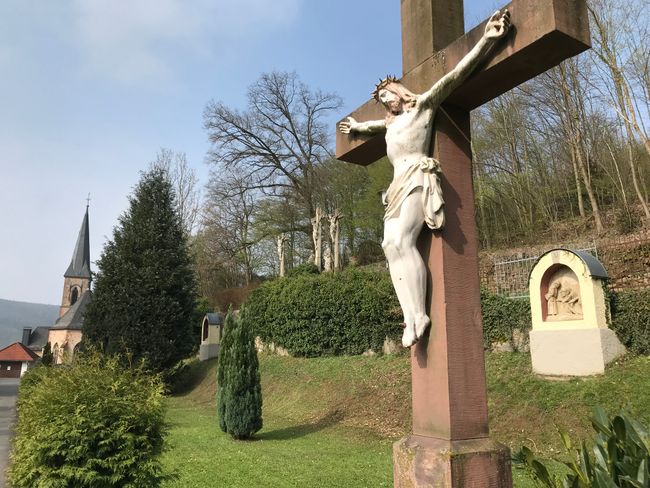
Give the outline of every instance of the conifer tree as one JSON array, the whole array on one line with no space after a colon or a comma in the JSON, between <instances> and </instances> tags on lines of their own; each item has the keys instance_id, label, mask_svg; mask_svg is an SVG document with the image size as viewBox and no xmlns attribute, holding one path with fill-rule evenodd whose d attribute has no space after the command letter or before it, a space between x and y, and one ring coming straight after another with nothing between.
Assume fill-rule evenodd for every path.
<instances>
[{"instance_id":1,"label":"conifer tree","mask_svg":"<svg viewBox=\"0 0 650 488\"><path fill-rule=\"evenodd\" d=\"M51 344L50 342L47 342L43 349L41 360L41 364L45 366L50 366L53 364L54 360L52 351Z\"/></svg>"},{"instance_id":2,"label":"conifer tree","mask_svg":"<svg viewBox=\"0 0 650 488\"><path fill-rule=\"evenodd\" d=\"M262 428L262 400L259 369L259 365L252 332L245 321L228 313L224 327L224 336L222 340L218 366L217 378L218 384L217 401L219 424L222 431L228 433L235 439L246 439Z\"/></svg>"},{"instance_id":3,"label":"conifer tree","mask_svg":"<svg viewBox=\"0 0 650 488\"><path fill-rule=\"evenodd\" d=\"M166 371L192 351L192 322L196 296L195 280L188 251L187 240L176 205L174 191L165 169L155 168L143 173L130 199L130 207L119 219L111 240L107 243L97 264L99 270L95 278L93 299L87 309L83 328L84 342L98 347L108 354L129 355L135 360L145 359L150 369L155 372Z\"/></svg>"}]
</instances>

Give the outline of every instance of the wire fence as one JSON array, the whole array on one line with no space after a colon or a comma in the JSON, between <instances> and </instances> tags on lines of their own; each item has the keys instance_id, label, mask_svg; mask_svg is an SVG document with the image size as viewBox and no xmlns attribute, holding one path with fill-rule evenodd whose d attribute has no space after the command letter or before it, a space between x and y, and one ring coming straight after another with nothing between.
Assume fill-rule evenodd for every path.
<instances>
[{"instance_id":1,"label":"wire fence","mask_svg":"<svg viewBox=\"0 0 650 488\"><path fill-rule=\"evenodd\" d=\"M494 272L494 277L497 293L505 296L509 298L521 298L528 297L529 293L528 286L530 272L541 254L535 256L531 256L512 258L495 263ZM594 257L598 258L597 248L595 242L589 243L574 243L563 245L557 247L568 249L574 251L583 251L590 252Z\"/></svg>"}]
</instances>

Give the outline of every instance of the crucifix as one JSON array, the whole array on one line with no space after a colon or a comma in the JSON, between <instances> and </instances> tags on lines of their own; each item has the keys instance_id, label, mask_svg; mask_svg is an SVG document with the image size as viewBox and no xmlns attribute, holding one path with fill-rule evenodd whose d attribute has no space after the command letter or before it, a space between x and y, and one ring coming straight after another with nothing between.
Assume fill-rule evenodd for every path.
<instances>
[{"instance_id":1,"label":"crucifix","mask_svg":"<svg viewBox=\"0 0 650 488\"><path fill-rule=\"evenodd\" d=\"M505 39L494 45L470 76L439 100L432 128L421 126L429 140L429 151L417 164L428 176L429 184L387 193L399 202L396 211L388 201L387 220L404 211L399 205L413 200L411 192L429 192L435 202L428 213L418 210L429 225L418 235L417 248L425 264L426 318L410 318L415 327L402 341L411 346L413 434L393 445L394 485L400 487L421 487L428 486L493 488L512 487L508 449L489 439L485 374L478 272L478 255L471 167L470 111L590 47L586 0L514 0L508 7L513 27ZM486 33L485 24L500 20L505 10L464 35L463 0L401 0L403 71L401 83L414 98L412 110L436 83L448 74L481 43ZM377 86L376 99L369 101L339 123L336 155L338 159L366 166L388 154L386 141L400 130L397 124L385 138L384 134L389 123L407 124L408 108L398 104L388 88L389 80ZM388 155L397 171L396 158L406 153L391 140ZM380 121L374 127L366 121Z\"/></svg>"}]
</instances>

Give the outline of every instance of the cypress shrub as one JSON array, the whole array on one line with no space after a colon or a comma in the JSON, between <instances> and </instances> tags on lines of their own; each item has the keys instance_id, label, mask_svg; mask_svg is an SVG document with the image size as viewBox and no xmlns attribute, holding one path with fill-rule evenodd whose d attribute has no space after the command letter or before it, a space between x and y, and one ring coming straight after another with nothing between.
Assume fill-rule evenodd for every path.
<instances>
[{"instance_id":1,"label":"cypress shrub","mask_svg":"<svg viewBox=\"0 0 650 488\"><path fill-rule=\"evenodd\" d=\"M224 335L221 345L217 376L218 385L217 394L217 405L220 429L236 439L246 439L262 428L262 400L260 380L259 365L254 343L254 337L247 323L229 313L226 318L224 326Z\"/></svg>"},{"instance_id":2,"label":"cypress shrub","mask_svg":"<svg viewBox=\"0 0 650 488\"><path fill-rule=\"evenodd\" d=\"M163 478L158 456L162 452L166 427L164 419L163 386L159 378L146 374L141 367L123 368L117 358L106 360L96 353L80 358L71 366L50 368L37 366L26 374L21 384L17 406L18 417L15 429L16 434L11 455L12 463L9 473L9 481L14 488L43 488L56 487L95 488L128 487L135 488L159 486Z\"/></svg>"},{"instance_id":3,"label":"cypress shrub","mask_svg":"<svg viewBox=\"0 0 650 488\"><path fill-rule=\"evenodd\" d=\"M650 355L650 289L648 290L631 290L613 293L610 300L612 313L612 328L616 333L621 342L632 352L643 355Z\"/></svg>"},{"instance_id":4,"label":"cypress shrub","mask_svg":"<svg viewBox=\"0 0 650 488\"><path fill-rule=\"evenodd\" d=\"M242 308L242 315L255 333L265 342L281 346L295 356L311 357L328 355L361 354L369 349L381 351L386 336L398 340L402 336L401 313L388 273L349 268L341 272L281 278L265 283L251 293Z\"/></svg>"},{"instance_id":5,"label":"cypress shrub","mask_svg":"<svg viewBox=\"0 0 650 488\"><path fill-rule=\"evenodd\" d=\"M50 342L47 342L43 349L41 360L41 364L44 366L50 366L53 364L54 360Z\"/></svg>"}]
</instances>

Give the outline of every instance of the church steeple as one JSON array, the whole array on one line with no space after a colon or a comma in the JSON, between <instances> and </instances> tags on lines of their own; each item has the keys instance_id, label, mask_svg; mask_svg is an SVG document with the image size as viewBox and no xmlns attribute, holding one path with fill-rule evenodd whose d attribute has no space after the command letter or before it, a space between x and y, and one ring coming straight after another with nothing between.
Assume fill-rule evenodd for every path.
<instances>
[{"instance_id":1,"label":"church steeple","mask_svg":"<svg viewBox=\"0 0 650 488\"><path fill-rule=\"evenodd\" d=\"M64 274L64 283L63 296L59 316L63 316L70 308L84 293L90 289L91 276L90 263L89 222L89 217L88 213L89 205L87 205L86 210L79 233L71 261L69 266Z\"/></svg>"},{"instance_id":2,"label":"church steeple","mask_svg":"<svg viewBox=\"0 0 650 488\"><path fill-rule=\"evenodd\" d=\"M90 254L89 233L88 204L86 210L76 244L70 265L63 276L69 278L91 278L90 267Z\"/></svg>"}]
</instances>

